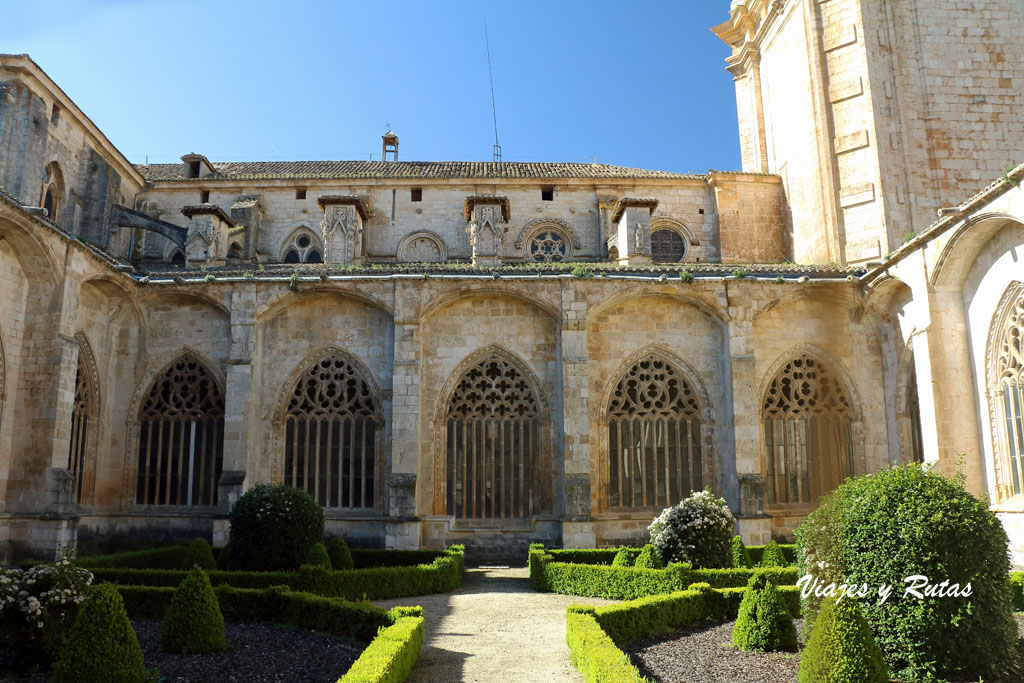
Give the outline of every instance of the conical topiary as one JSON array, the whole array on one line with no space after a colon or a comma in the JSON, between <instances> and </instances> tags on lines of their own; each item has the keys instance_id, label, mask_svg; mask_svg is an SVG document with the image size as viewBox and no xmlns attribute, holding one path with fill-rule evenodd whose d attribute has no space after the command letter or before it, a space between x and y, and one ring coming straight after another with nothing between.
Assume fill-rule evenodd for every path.
<instances>
[{"instance_id":1,"label":"conical topiary","mask_svg":"<svg viewBox=\"0 0 1024 683\"><path fill-rule=\"evenodd\" d=\"M327 551L329 556L331 565L336 571L353 569L354 565L351 553L346 543L342 537L337 537L331 541L327 547Z\"/></svg>"},{"instance_id":2,"label":"conical topiary","mask_svg":"<svg viewBox=\"0 0 1024 683\"><path fill-rule=\"evenodd\" d=\"M304 566L313 566L322 568L330 571L332 568L332 563L329 555L326 549L322 543L317 543L312 546L303 563Z\"/></svg>"},{"instance_id":3,"label":"conical topiary","mask_svg":"<svg viewBox=\"0 0 1024 683\"><path fill-rule=\"evenodd\" d=\"M168 652L188 654L214 652L225 649L226 645L223 619L216 596L205 572L200 569L193 569L183 580L175 592L160 630L160 645Z\"/></svg>"},{"instance_id":4,"label":"conical topiary","mask_svg":"<svg viewBox=\"0 0 1024 683\"><path fill-rule=\"evenodd\" d=\"M759 566L762 567L787 567L789 565L779 544L772 540L765 546Z\"/></svg>"},{"instance_id":5,"label":"conical topiary","mask_svg":"<svg viewBox=\"0 0 1024 683\"><path fill-rule=\"evenodd\" d=\"M216 569L216 562L214 558L212 550L208 542L202 538L196 538L189 546L183 566L186 570L198 567L206 571L210 571Z\"/></svg>"},{"instance_id":6,"label":"conical topiary","mask_svg":"<svg viewBox=\"0 0 1024 683\"><path fill-rule=\"evenodd\" d=\"M750 554L743 541L741 535L736 535L732 540L732 555L734 568L753 568L753 563Z\"/></svg>"},{"instance_id":7,"label":"conical topiary","mask_svg":"<svg viewBox=\"0 0 1024 683\"><path fill-rule=\"evenodd\" d=\"M634 566L638 568L659 569L663 569L664 565L659 555L656 550L652 545L649 544L644 546L636 559Z\"/></svg>"},{"instance_id":8,"label":"conical topiary","mask_svg":"<svg viewBox=\"0 0 1024 683\"><path fill-rule=\"evenodd\" d=\"M616 553L611 566L620 567L628 567L633 565L632 555L627 548L623 547Z\"/></svg>"},{"instance_id":9,"label":"conical topiary","mask_svg":"<svg viewBox=\"0 0 1024 683\"><path fill-rule=\"evenodd\" d=\"M831 598L823 603L809 635L807 643L802 653L798 679L800 683L888 683L890 679L888 667L867 623L854 600L847 597L837 603Z\"/></svg>"},{"instance_id":10,"label":"conical topiary","mask_svg":"<svg viewBox=\"0 0 1024 683\"><path fill-rule=\"evenodd\" d=\"M129 622L121 596L113 585L101 584L90 589L88 596L82 604L59 657L54 667L53 681L72 683L137 683L147 679L142 653L135 634Z\"/></svg>"},{"instance_id":11,"label":"conical topiary","mask_svg":"<svg viewBox=\"0 0 1024 683\"><path fill-rule=\"evenodd\" d=\"M797 634L792 615L775 585L761 574L757 574L748 580L747 589L742 600L732 634L733 643L741 649L760 651L795 650L797 646Z\"/></svg>"}]
</instances>

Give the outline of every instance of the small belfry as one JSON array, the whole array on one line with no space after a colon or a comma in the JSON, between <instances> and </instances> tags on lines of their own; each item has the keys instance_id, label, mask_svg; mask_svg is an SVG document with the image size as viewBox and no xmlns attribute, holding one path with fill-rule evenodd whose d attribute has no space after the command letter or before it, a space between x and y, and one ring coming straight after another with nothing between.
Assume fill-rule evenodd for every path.
<instances>
[{"instance_id":1,"label":"small belfry","mask_svg":"<svg viewBox=\"0 0 1024 683\"><path fill-rule=\"evenodd\" d=\"M381 161L387 161L398 162L398 151L399 139L396 133L390 129L382 136L382 146Z\"/></svg>"}]
</instances>

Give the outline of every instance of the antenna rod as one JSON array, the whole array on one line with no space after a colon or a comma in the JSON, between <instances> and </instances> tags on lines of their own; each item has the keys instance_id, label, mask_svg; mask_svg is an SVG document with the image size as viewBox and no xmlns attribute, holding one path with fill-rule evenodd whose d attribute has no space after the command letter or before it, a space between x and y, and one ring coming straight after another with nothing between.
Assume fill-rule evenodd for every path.
<instances>
[{"instance_id":1,"label":"antenna rod","mask_svg":"<svg viewBox=\"0 0 1024 683\"><path fill-rule=\"evenodd\" d=\"M496 116L496 111L493 81L493 72L491 64L491 58L489 48L489 40L486 21L485 22L485 41L487 52L489 76L492 102L492 112L494 124L495 139L495 143L493 151L493 161L497 162L501 160L501 148L499 143Z\"/></svg>"}]
</instances>

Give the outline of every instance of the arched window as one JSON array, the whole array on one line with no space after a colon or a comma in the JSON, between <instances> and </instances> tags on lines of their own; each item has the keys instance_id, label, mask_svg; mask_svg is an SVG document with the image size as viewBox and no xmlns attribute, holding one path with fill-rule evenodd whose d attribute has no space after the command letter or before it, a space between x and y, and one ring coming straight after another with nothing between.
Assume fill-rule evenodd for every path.
<instances>
[{"instance_id":1,"label":"arched window","mask_svg":"<svg viewBox=\"0 0 1024 683\"><path fill-rule=\"evenodd\" d=\"M498 519L523 518L550 511L545 487L541 410L536 393L524 373L511 360L494 353L474 364L461 375L447 404L445 418L446 513L460 519Z\"/></svg>"},{"instance_id":2,"label":"arched window","mask_svg":"<svg viewBox=\"0 0 1024 683\"><path fill-rule=\"evenodd\" d=\"M924 455L917 376L913 362L913 355L911 355L907 383L904 409L907 425L908 454L912 462L923 463Z\"/></svg>"},{"instance_id":3,"label":"arched window","mask_svg":"<svg viewBox=\"0 0 1024 683\"><path fill-rule=\"evenodd\" d=\"M227 258L234 260L242 258L243 250L240 244L236 242L232 242L228 249Z\"/></svg>"},{"instance_id":4,"label":"arched window","mask_svg":"<svg viewBox=\"0 0 1024 683\"><path fill-rule=\"evenodd\" d=\"M619 379L611 395L607 413L609 454L608 464L609 502L610 508L627 509L666 507L704 487L702 441L702 407L693 385L681 370L659 355L647 354L634 363Z\"/></svg>"},{"instance_id":5,"label":"arched window","mask_svg":"<svg viewBox=\"0 0 1024 683\"><path fill-rule=\"evenodd\" d=\"M173 265L185 266L185 257L181 250L176 249L171 256L170 261Z\"/></svg>"},{"instance_id":6,"label":"arched window","mask_svg":"<svg viewBox=\"0 0 1024 683\"><path fill-rule=\"evenodd\" d=\"M682 235L674 230L668 229L658 229L651 232L651 246L652 260L657 263L675 263L683 260L686 253L686 243Z\"/></svg>"},{"instance_id":7,"label":"arched window","mask_svg":"<svg viewBox=\"0 0 1024 683\"><path fill-rule=\"evenodd\" d=\"M836 373L818 358L808 353L801 353L779 369L767 387L762 406L762 418L764 433L764 458L767 504L772 505L816 503L821 496L831 491L854 473L853 421L854 411L846 389Z\"/></svg>"},{"instance_id":8,"label":"arched window","mask_svg":"<svg viewBox=\"0 0 1024 683\"><path fill-rule=\"evenodd\" d=\"M72 411L70 442L67 468L75 477L74 490L76 503L85 503L85 491L91 487L94 463L93 431L98 427L95 415L98 408L98 392L95 379L91 369L95 363L87 344L80 333L76 336L79 340L79 355L75 381L75 390Z\"/></svg>"},{"instance_id":9,"label":"arched window","mask_svg":"<svg viewBox=\"0 0 1024 683\"><path fill-rule=\"evenodd\" d=\"M323 252L318 240L311 231L305 228L298 228L287 241L283 252L282 261L286 263L323 263Z\"/></svg>"},{"instance_id":10,"label":"arched window","mask_svg":"<svg viewBox=\"0 0 1024 683\"><path fill-rule=\"evenodd\" d=\"M140 411L136 503L141 504L172 505L213 505L217 503L217 485L223 466L223 438L225 403L223 392L211 371L194 356L186 354L172 363L156 378L144 398Z\"/></svg>"},{"instance_id":11,"label":"arched window","mask_svg":"<svg viewBox=\"0 0 1024 683\"><path fill-rule=\"evenodd\" d=\"M990 343L992 406L995 419L997 490L998 499L1002 500L1024 493L1024 287L1017 285L1008 290L1000 307L1001 313L996 316Z\"/></svg>"},{"instance_id":12,"label":"arched window","mask_svg":"<svg viewBox=\"0 0 1024 683\"><path fill-rule=\"evenodd\" d=\"M64 186L63 175L58 164L55 160L44 168L40 205L47 210L49 220L55 223L59 220L59 212L64 198Z\"/></svg>"},{"instance_id":13,"label":"arched window","mask_svg":"<svg viewBox=\"0 0 1024 683\"><path fill-rule=\"evenodd\" d=\"M357 509L375 507L378 481L383 469L378 461L378 455L381 451L378 437L382 423L377 400L369 383L351 361L336 351L331 351L314 362L300 377L290 392L284 419L285 431L284 484L308 491L323 507Z\"/></svg>"}]
</instances>

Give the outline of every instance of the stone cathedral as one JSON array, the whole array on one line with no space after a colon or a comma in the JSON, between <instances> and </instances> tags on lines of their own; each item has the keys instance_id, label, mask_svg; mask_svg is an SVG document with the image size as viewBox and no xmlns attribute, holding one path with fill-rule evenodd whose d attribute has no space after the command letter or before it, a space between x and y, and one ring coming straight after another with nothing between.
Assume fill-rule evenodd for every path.
<instances>
[{"instance_id":1,"label":"stone cathedral","mask_svg":"<svg viewBox=\"0 0 1024 683\"><path fill-rule=\"evenodd\" d=\"M704 486L727 498L748 543L787 538L821 496L846 479L900 462L922 461L949 475L961 469L972 492L988 496L1009 534L1016 562L1024 561L1024 8L1018 0L733 0L714 32L733 49L722 75L735 81L743 171L684 174L589 163L423 162L400 160L396 133L383 135L381 161L219 163L192 152L175 164L132 165L29 55L0 55L0 550L8 556L51 555L61 543L165 542L203 536L223 546L231 502L255 483L278 482L305 489L326 508L328 533L365 547L434 548L461 542L480 555L520 553L532 539L573 548L640 542L658 511Z\"/></svg>"}]
</instances>

